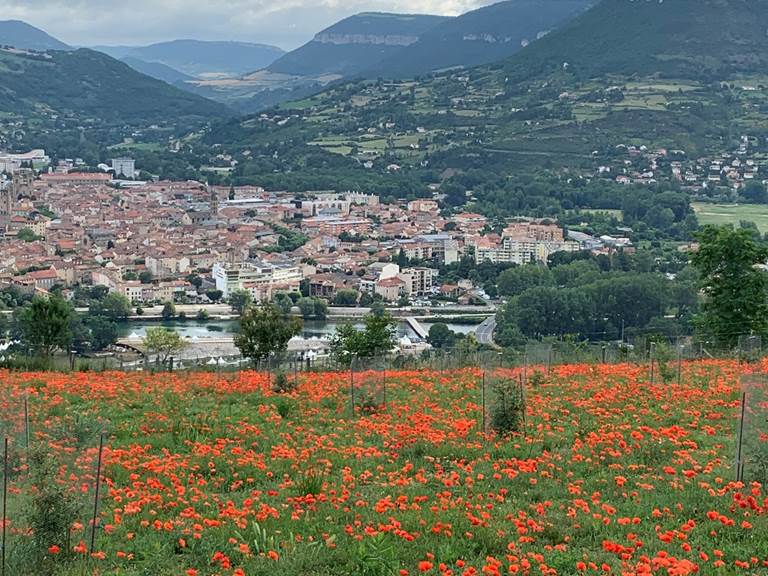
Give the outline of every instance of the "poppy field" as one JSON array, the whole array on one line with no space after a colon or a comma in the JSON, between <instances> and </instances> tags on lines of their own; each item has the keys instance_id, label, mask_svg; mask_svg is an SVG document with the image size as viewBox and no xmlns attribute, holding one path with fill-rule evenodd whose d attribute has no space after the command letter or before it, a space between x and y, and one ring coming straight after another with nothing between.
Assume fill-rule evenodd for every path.
<instances>
[{"instance_id":1,"label":"poppy field","mask_svg":"<svg viewBox=\"0 0 768 576\"><path fill-rule=\"evenodd\" d=\"M148 374L100 373L40 374L0 372L0 432L8 438L5 574L152 576L360 575L375 576L537 574L700 575L768 575L768 488L752 477L737 483L734 463L738 433L741 375L768 368L714 360L684 363L680 382L650 382L647 365L569 365L529 377L524 386L524 418L519 432L504 436L483 428L491 398L483 396L481 369L371 373L317 373L299 374L294 386L277 393L268 375L253 372ZM100 437L103 441L100 493L95 497ZM520 381L519 371L506 370L492 376ZM375 402L369 396L368 382L378 382Z\"/></svg>"}]
</instances>

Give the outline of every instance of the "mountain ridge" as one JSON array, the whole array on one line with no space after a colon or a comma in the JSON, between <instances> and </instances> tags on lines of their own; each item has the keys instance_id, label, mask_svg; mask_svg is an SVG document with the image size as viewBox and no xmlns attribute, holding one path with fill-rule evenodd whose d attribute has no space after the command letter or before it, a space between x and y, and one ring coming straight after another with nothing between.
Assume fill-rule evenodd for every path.
<instances>
[{"instance_id":1,"label":"mountain ridge","mask_svg":"<svg viewBox=\"0 0 768 576\"><path fill-rule=\"evenodd\" d=\"M386 183L393 163L417 179L473 171L499 174L501 183L511 170L551 170L566 174L588 167L594 170L630 147L667 151L681 157L704 158L739 149L745 137L763 146L768 140L768 91L764 71L768 66L768 0L666 0L662 2L604 0L565 25L502 61L465 69L447 69L412 79L358 78L336 83L311 97L285 103L258 116L217 123L208 134L209 142L228 142L227 152L236 156L241 150L270 149L289 141L298 160L285 171L298 170L308 157L319 166L345 165L362 182L375 175ZM242 175L254 173L244 156L239 167ZM332 179L337 170L328 169L322 178Z\"/></svg>"},{"instance_id":2,"label":"mountain ridge","mask_svg":"<svg viewBox=\"0 0 768 576\"><path fill-rule=\"evenodd\" d=\"M178 39L141 46L100 46L94 48L117 59L132 58L145 62L162 64L188 76L200 78L208 76L216 77L237 76L265 67L285 53L282 49L271 45L239 41L206 41L190 39Z\"/></svg>"},{"instance_id":3,"label":"mountain ridge","mask_svg":"<svg viewBox=\"0 0 768 576\"><path fill-rule=\"evenodd\" d=\"M468 12L432 28L400 53L366 72L369 77L383 76L391 78L405 78L453 67L470 67L490 63L510 56L587 9L594 0L506 0Z\"/></svg>"},{"instance_id":4,"label":"mountain ridge","mask_svg":"<svg viewBox=\"0 0 768 576\"><path fill-rule=\"evenodd\" d=\"M6 45L15 47L20 49L41 51L54 50L66 51L72 49L71 47L40 29L20 20L0 20L0 46Z\"/></svg>"},{"instance_id":5,"label":"mountain ridge","mask_svg":"<svg viewBox=\"0 0 768 576\"><path fill-rule=\"evenodd\" d=\"M227 116L227 111L222 105L184 91L138 72L126 64L99 52L87 49L78 49L71 51L56 51L42 54L0 50L0 137L4 131L3 123L8 121L9 132L21 135L28 144L56 142L87 133L99 134L102 141L125 138L136 129L146 129L152 126L165 127L169 130L186 130L218 117Z\"/></svg>"},{"instance_id":6,"label":"mountain ridge","mask_svg":"<svg viewBox=\"0 0 768 576\"><path fill-rule=\"evenodd\" d=\"M590 10L580 15L558 31L513 57L504 64L504 70L517 80L563 68L584 78L608 74L654 74L673 77L727 76L734 73L757 70L768 65L768 0L670 0L655 2L639 0L602 0Z\"/></svg>"},{"instance_id":7,"label":"mountain ridge","mask_svg":"<svg viewBox=\"0 0 768 576\"><path fill-rule=\"evenodd\" d=\"M346 18L319 32L306 44L286 54L267 67L268 72L298 76L314 76L335 75L342 77L356 74L375 65L388 56L398 53L401 48L417 41L422 33L449 18L439 16L402 14L375 12L364 12Z\"/></svg>"},{"instance_id":8,"label":"mountain ridge","mask_svg":"<svg viewBox=\"0 0 768 576\"><path fill-rule=\"evenodd\" d=\"M129 56L119 59L135 70L141 73L156 79L161 80L169 84L181 86L185 82L193 81L194 77L186 74L164 64L157 62L149 62Z\"/></svg>"}]
</instances>

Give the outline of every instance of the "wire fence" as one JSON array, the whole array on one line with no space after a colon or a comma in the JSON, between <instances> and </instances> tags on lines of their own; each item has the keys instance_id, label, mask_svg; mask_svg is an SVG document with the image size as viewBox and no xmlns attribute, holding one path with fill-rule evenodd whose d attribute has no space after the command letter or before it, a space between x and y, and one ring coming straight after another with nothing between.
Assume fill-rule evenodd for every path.
<instances>
[{"instance_id":1,"label":"wire fence","mask_svg":"<svg viewBox=\"0 0 768 576\"><path fill-rule=\"evenodd\" d=\"M99 521L99 508L106 434L103 424L91 415L72 407L67 409L38 402L34 393L35 380L30 380L28 389L0 387L0 451L2 478L0 493L2 512L0 519L0 575L49 573L50 564L63 562L81 565L85 574L93 554L96 550L101 529Z\"/></svg>"},{"instance_id":2,"label":"wire fence","mask_svg":"<svg viewBox=\"0 0 768 576\"><path fill-rule=\"evenodd\" d=\"M376 361L378 365L386 364L389 369L426 369L449 370L453 368L476 366L513 366L536 365L545 366L548 372L552 366L568 364L585 364L648 363L654 370L654 378L661 377L660 369L667 369L669 364L698 359L735 358L750 362L766 353L761 337L736 332L731 335L735 345L727 347L718 344L715 337L700 334L670 338L652 334L640 334L618 341L599 342L574 337L552 338L533 340L514 348L503 348L496 346L481 346L465 340L450 348L432 347L425 344L380 354ZM333 355L328 341L312 342L311 348L286 352L255 363L241 355L233 345L207 344L202 339L192 347L162 361L157 357L133 351L86 357L66 356L44 359L6 353L0 360L0 367L28 371L48 370L71 371L194 371L229 372L254 369L297 374L309 371L338 371L348 368L351 359Z\"/></svg>"},{"instance_id":3,"label":"wire fence","mask_svg":"<svg viewBox=\"0 0 768 576\"><path fill-rule=\"evenodd\" d=\"M384 354L372 357L339 358L294 354L272 359L259 367L271 373L276 387L279 375L299 384L311 371L332 371L340 374L342 395L348 397L341 417L355 419L387 410L390 401L402 394L405 373L409 378L422 372L434 378L450 378L456 374L469 375L476 383L476 429L486 435L525 432L531 424L526 421L528 394L535 394L538 383L559 367L571 364L633 364L644 368L648 383L680 384L690 361L718 358L735 358L748 364L764 358L762 339L744 335L735 350L717 350L692 338L593 344L571 341L533 342L518 350L474 349L464 346L447 349L431 349L418 354ZM0 546L2 575L33 573L52 558L83 566L83 574L99 549L99 539L108 537L99 524L99 505L105 451L109 452L109 425L82 408L37 402L35 392L37 374L32 374L25 388L0 386L0 455L2 459L2 513L0 517ZM734 468L736 481L768 483L768 376L747 369L741 380L741 398L736 426ZM231 358L228 365L220 362L161 366L144 361L135 369L182 371L240 369L254 366L241 358Z\"/></svg>"},{"instance_id":4,"label":"wire fence","mask_svg":"<svg viewBox=\"0 0 768 576\"><path fill-rule=\"evenodd\" d=\"M744 482L759 482L764 485L768 482L768 379L765 374L754 373L741 376L741 392L739 422L736 450L735 466L737 471L737 480Z\"/></svg>"}]
</instances>

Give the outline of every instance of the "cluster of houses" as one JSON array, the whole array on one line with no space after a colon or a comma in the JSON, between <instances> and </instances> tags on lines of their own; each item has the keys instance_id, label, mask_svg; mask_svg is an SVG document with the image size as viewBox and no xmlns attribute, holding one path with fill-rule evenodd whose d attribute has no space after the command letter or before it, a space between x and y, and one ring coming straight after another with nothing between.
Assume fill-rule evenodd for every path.
<instances>
[{"instance_id":1,"label":"cluster of houses","mask_svg":"<svg viewBox=\"0 0 768 576\"><path fill-rule=\"evenodd\" d=\"M138 304L172 301L207 302L213 295L227 300L234 291L248 291L255 300L269 300L281 292L300 292L333 301L341 290L393 302L428 300L434 297L469 302L484 294L469 281L449 283L441 281L439 270L468 257L480 262L521 264L546 261L554 252L599 249L621 245L622 239L594 238L565 231L554 222L528 219L511 222L501 234L494 233L485 216L470 212L446 214L434 198L383 204L376 195L354 192L319 191L310 193L269 192L258 186L218 187L199 182L135 181L126 186L109 172L83 172L74 167L40 173L18 166L2 182L0 200L0 286L13 284L24 290L47 290L58 284L66 290L78 285L102 285ZM120 170L130 172L133 166L121 159Z\"/></svg>"},{"instance_id":2,"label":"cluster of houses","mask_svg":"<svg viewBox=\"0 0 768 576\"><path fill-rule=\"evenodd\" d=\"M662 148L652 149L644 145L618 145L611 162L605 162L598 166L594 176L611 179L620 184L654 185L663 182L676 182L691 192L705 194L719 188L724 188L737 191L749 183L754 181L766 184L767 179L762 177L760 170L762 155L754 138L744 135L740 139L738 148L714 157L689 158L685 151Z\"/></svg>"}]
</instances>

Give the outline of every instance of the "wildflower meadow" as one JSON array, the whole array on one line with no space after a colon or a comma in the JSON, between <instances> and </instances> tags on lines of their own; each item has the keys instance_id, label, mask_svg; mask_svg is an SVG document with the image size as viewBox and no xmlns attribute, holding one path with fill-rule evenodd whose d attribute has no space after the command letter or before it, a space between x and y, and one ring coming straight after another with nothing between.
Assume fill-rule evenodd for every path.
<instances>
[{"instance_id":1,"label":"wildflower meadow","mask_svg":"<svg viewBox=\"0 0 768 576\"><path fill-rule=\"evenodd\" d=\"M415 371L305 373L287 376L276 388L274 378L262 373L0 373L0 432L8 441L5 450L4 575L224 576L299 575L409 576L530 574L543 575L768 575L768 500L764 455L768 437L762 425L768 406L751 403L746 427L741 419L744 377L759 383L768 365L707 360L683 363L680 379L651 379L646 365L572 365L541 369ZM501 430L497 424L499 386L483 386L483 381L514 383L517 415ZM749 436L739 457L739 437Z\"/></svg>"}]
</instances>

